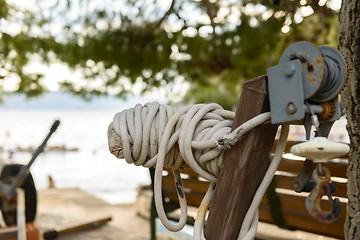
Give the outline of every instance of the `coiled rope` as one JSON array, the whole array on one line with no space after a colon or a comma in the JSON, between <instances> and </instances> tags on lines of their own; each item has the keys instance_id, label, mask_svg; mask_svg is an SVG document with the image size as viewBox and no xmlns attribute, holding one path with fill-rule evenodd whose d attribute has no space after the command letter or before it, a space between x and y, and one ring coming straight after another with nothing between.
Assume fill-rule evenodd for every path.
<instances>
[{"instance_id":1,"label":"coiled rope","mask_svg":"<svg viewBox=\"0 0 360 240\"><path fill-rule=\"evenodd\" d=\"M129 163L146 167L155 166L154 189L155 204L159 218L165 227L172 231L179 231L185 226L187 218L187 205L180 174L179 168L186 165L190 167L198 174L211 182L208 190L199 208L194 227L194 239L204 239L204 226L206 212L212 198L218 174L221 168L224 149L229 148L239 140L247 132L270 119L270 113L263 113L251 119L231 132L231 128L235 113L223 109L219 104L200 104L174 108L154 102L143 105L138 104L133 108L127 109L117 113L109 127L108 133L109 149L112 154L119 158L124 158ZM275 173L285 148L288 131L288 126L282 126L281 133L278 146L266 174L255 195L251 205L246 215L238 239L253 239L257 230L258 215L257 210L262 197ZM179 200L181 215L178 223L173 224L167 219L162 202L162 172L165 167L172 168L176 184L177 193Z\"/></svg>"}]
</instances>

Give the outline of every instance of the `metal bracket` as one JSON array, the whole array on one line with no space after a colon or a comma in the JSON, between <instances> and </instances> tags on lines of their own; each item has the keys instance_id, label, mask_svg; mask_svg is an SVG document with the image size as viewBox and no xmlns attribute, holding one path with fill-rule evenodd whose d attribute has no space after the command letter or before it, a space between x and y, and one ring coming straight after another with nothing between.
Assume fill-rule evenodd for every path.
<instances>
[{"instance_id":1,"label":"metal bracket","mask_svg":"<svg viewBox=\"0 0 360 240\"><path fill-rule=\"evenodd\" d=\"M270 67L267 72L269 81L270 104L271 112L271 120L273 124L285 122L302 120L305 114L304 101L303 87L302 80L302 72L301 63L299 59L288 62L280 64L276 66Z\"/></svg>"},{"instance_id":2,"label":"metal bracket","mask_svg":"<svg viewBox=\"0 0 360 240\"><path fill-rule=\"evenodd\" d=\"M303 124L307 114L307 106L304 106L309 103L320 108L320 123L325 122L334 121L340 118L342 114L341 107L338 98L338 94L344 84L346 77L346 63L340 52L333 48L325 46L317 47L308 42L302 41L296 43L285 50L281 57L278 65L268 68L267 72L268 76L268 84L271 113L271 122L275 124L290 123ZM307 127L306 120L305 127Z\"/></svg>"}]
</instances>

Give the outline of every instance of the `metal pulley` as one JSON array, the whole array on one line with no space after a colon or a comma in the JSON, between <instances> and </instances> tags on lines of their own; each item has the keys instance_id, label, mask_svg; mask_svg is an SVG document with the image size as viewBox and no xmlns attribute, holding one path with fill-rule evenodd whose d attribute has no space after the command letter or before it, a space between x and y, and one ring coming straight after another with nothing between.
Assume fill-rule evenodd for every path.
<instances>
[{"instance_id":1,"label":"metal pulley","mask_svg":"<svg viewBox=\"0 0 360 240\"><path fill-rule=\"evenodd\" d=\"M317 47L308 42L302 41L294 44L285 50L280 59L279 64L268 69L268 84L271 114L271 123L276 124L304 124L306 132L306 139L309 140L311 128L315 127L316 131L315 138L307 142L295 145L291 149L291 154L306 158L304 165L293 183L293 189L297 192L308 190L310 194L305 201L307 210L314 218L323 223L329 223L334 221L339 217L340 205L339 199L333 199L332 194L336 187L331 180L331 172L321 165L332 159L343 156L348 153L350 149L348 145L331 141L326 138L334 122L343 115L343 110L338 99L338 95L346 81L346 63L340 52L334 48L325 46ZM331 207L331 211L323 211L320 206L321 199L325 194L328 198Z\"/></svg>"},{"instance_id":2,"label":"metal pulley","mask_svg":"<svg viewBox=\"0 0 360 240\"><path fill-rule=\"evenodd\" d=\"M301 122L305 119L305 115L311 111L316 111L323 114L320 120L324 122L337 120L341 115L341 107L337 97L345 82L346 78L346 64L344 59L340 52L334 48L326 46L317 47L308 42L302 41L292 45L285 51L281 57L278 65L268 68L268 83L271 113L271 122L274 124Z\"/></svg>"},{"instance_id":3,"label":"metal pulley","mask_svg":"<svg viewBox=\"0 0 360 240\"><path fill-rule=\"evenodd\" d=\"M25 165L16 164L6 165L2 170L0 174L0 209L2 213L4 220L7 225L16 225L17 221L17 197L16 190L19 188L23 188L25 195L25 214L26 222L32 222L35 220L37 203L37 197L35 185L29 169L36 159L39 154L42 153L49 139L59 126L60 122L58 119L52 125L49 132L43 141L33 154L29 162Z\"/></svg>"},{"instance_id":4,"label":"metal pulley","mask_svg":"<svg viewBox=\"0 0 360 240\"><path fill-rule=\"evenodd\" d=\"M33 178L30 171L19 187L24 190L25 198L25 216L26 222L34 222L36 216L37 208L37 193ZM7 226L16 225L17 223L17 195L15 194L8 199L1 191L0 204L0 208L4 221ZM6 184L12 184L16 179L17 175L24 165L16 164L8 164L10 165L5 165L0 174L0 179L1 183Z\"/></svg>"}]
</instances>

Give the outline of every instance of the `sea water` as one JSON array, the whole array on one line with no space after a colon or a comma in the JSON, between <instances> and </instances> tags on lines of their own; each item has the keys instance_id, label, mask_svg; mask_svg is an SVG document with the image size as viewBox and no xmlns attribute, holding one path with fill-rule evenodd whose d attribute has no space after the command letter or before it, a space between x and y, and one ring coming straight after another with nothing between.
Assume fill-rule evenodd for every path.
<instances>
[{"instance_id":1,"label":"sea water","mask_svg":"<svg viewBox=\"0 0 360 240\"><path fill-rule=\"evenodd\" d=\"M49 176L53 179L56 187L77 187L93 194L111 203L124 203L136 201L136 189L139 185L150 183L147 169L128 164L124 160L118 159L109 152L107 144L107 128L116 112L110 111L88 110L84 111L68 110L8 110L0 112L0 143L4 148L3 157L11 151L15 151L11 159L6 161L26 164L31 158L31 152L18 152L13 149L17 147L25 148L29 147L36 148L43 140L55 119L60 119L60 125L48 142L47 146L62 146L67 149L76 149L76 151L50 151L40 154L31 168L31 172L37 188L42 189L48 187Z\"/></svg>"},{"instance_id":2,"label":"sea water","mask_svg":"<svg viewBox=\"0 0 360 240\"><path fill-rule=\"evenodd\" d=\"M47 151L39 155L32 166L31 170L37 189L43 189L48 187L49 177L53 179L56 187L63 188L70 187L79 188L95 195L112 204L135 202L136 198L136 190L139 185L151 184L147 168L139 167L127 163L122 159L118 159L109 152L107 141L107 129L115 114L123 109L131 107L138 102L144 103L155 99L141 99L129 101L116 100L116 104L112 103L111 107L91 104L82 106L78 106L72 102L68 105L62 105L58 101L56 106L36 104L29 107L28 104L6 104L0 105L0 149L4 149L0 154L0 160L10 163L19 163L26 164L31 158L32 152L15 151L17 147L26 148L30 147L36 149L41 143L49 131L52 124L56 119L60 120L60 125L56 131L49 140L47 146L59 146L68 149L76 149L76 151ZM11 152L11 159L8 158Z\"/></svg>"}]
</instances>

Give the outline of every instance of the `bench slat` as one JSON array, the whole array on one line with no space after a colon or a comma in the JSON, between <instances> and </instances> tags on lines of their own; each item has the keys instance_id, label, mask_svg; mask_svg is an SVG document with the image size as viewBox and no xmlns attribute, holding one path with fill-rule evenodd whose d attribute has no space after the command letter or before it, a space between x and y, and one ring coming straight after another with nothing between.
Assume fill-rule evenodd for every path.
<instances>
[{"instance_id":1,"label":"bench slat","mask_svg":"<svg viewBox=\"0 0 360 240\"><path fill-rule=\"evenodd\" d=\"M277 192L278 196L280 199L282 209L289 210L296 212L303 213L307 213L307 211L305 205L305 200L306 196L304 196L301 194L289 194ZM345 220L346 216L347 203L341 201L340 206L341 209L340 214L340 220ZM324 210L328 210L330 207L327 198L325 198L321 200L321 205ZM265 194L261 202L261 205L268 205L268 200L266 195Z\"/></svg>"},{"instance_id":2,"label":"bench slat","mask_svg":"<svg viewBox=\"0 0 360 240\"><path fill-rule=\"evenodd\" d=\"M276 184L276 187L282 189L286 189L293 190L292 185L295 178L295 176L288 176L277 173L274 177L274 180ZM335 183L336 189L334 193L333 194L334 197L338 197L347 198L347 186L346 182L337 182L336 179L332 181Z\"/></svg>"},{"instance_id":3,"label":"bench slat","mask_svg":"<svg viewBox=\"0 0 360 240\"><path fill-rule=\"evenodd\" d=\"M209 183L204 181L200 181L196 179L182 179L184 190L186 193L187 194L189 192L194 192L199 193L203 195L205 195L206 192L209 186ZM163 178L163 185L172 186L173 186L174 189L175 187L174 179L171 177L173 176L167 176Z\"/></svg>"},{"instance_id":4,"label":"bench slat","mask_svg":"<svg viewBox=\"0 0 360 240\"><path fill-rule=\"evenodd\" d=\"M199 207L204 196L203 194L191 192L190 193L186 193L186 198L188 206L190 206ZM171 188L164 188L164 193L163 197L166 198L167 198L172 202L178 202L178 197L175 188L169 189Z\"/></svg>"},{"instance_id":5,"label":"bench slat","mask_svg":"<svg viewBox=\"0 0 360 240\"><path fill-rule=\"evenodd\" d=\"M343 235L344 228L343 223L340 219L336 222L330 224L326 224L320 223L316 221L309 216L304 213L297 212L297 214L292 214L291 212L284 210L284 217L289 227L295 230L300 230L313 233L336 238L340 239L344 239L344 233ZM273 224L273 222L270 214L270 210L268 206L259 206L260 221L269 223Z\"/></svg>"},{"instance_id":6,"label":"bench slat","mask_svg":"<svg viewBox=\"0 0 360 240\"><path fill-rule=\"evenodd\" d=\"M292 173L297 175L301 169L303 165L304 161L300 160L295 160L284 158L283 157L279 165L278 170L281 171ZM343 178L347 178L347 160L340 160L340 162L332 162L324 163L323 166L329 169L333 177L334 176Z\"/></svg>"}]
</instances>

